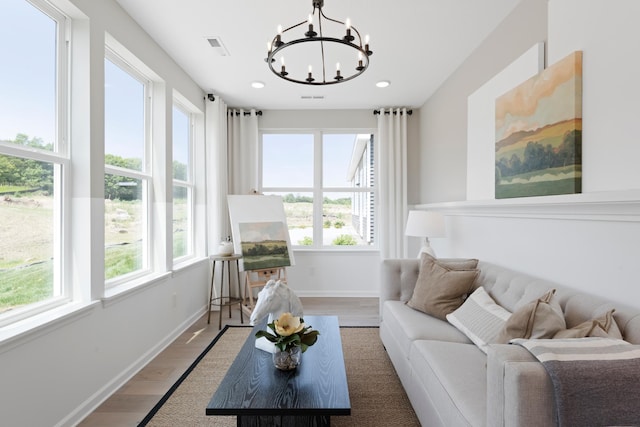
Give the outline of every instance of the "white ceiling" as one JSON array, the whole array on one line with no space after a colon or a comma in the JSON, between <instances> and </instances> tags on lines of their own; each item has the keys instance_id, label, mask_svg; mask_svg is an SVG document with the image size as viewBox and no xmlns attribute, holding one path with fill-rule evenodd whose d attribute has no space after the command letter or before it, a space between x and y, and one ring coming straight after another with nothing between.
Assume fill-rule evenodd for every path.
<instances>
[{"instance_id":1,"label":"white ceiling","mask_svg":"<svg viewBox=\"0 0 640 427\"><path fill-rule=\"evenodd\" d=\"M479 44L508 14L521 0L325 0L323 11L326 16L342 21L349 17L360 33L370 35L372 55L370 66L362 75L351 81L329 86L311 86L287 82L272 74L265 62L267 43L275 36L277 25L287 28L304 20L312 10L312 0L116 0L205 91L221 96L229 106L265 109L362 109L392 106L420 107ZM206 39L213 36L220 37L230 56L219 56ZM392 84L386 89L376 88L375 82L388 79ZM262 89L251 88L251 81L263 81L266 86ZM327 60L327 73L333 74L336 63ZM286 34L301 33L307 30L304 25ZM293 74L292 57L287 58L287 69ZM321 99L302 99L302 97L325 97ZM324 35L329 37L327 24L324 28ZM348 65L341 62L344 71Z\"/></svg>"}]
</instances>

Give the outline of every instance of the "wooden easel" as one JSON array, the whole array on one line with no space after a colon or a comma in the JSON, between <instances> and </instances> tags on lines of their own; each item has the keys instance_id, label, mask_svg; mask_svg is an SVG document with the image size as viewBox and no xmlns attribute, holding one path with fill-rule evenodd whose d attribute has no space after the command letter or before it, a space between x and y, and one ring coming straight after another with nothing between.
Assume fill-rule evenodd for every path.
<instances>
[{"instance_id":1,"label":"wooden easel","mask_svg":"<svg viewBox=\"0 0 640 427\"><path fill-rule=\"evenodd\" d=\"M275 268L261 269L257 270L245 271L245 276L244 295L242 307L249 316L254 308L253 288L262 287L271 279L280 280L286 283L286 272L285 267L277 267Z\"/></svg>"}]
</instances>

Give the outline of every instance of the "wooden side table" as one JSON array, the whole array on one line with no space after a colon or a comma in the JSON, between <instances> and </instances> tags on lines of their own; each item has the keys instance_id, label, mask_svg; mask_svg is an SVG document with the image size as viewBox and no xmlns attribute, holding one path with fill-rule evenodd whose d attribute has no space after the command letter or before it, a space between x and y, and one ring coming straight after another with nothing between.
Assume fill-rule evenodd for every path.
<instances>
[{"instance_id":1,"label":"wooden side table","mask_svg":"<svg viewBox=\"0 0 640 427\"><path fill-rule=\"evenodd\" d=\"M243 322L242 297L240 280L239 261L243 256L239 254L234 254L230 256L210 256L213 262L210 292L209 296L208 319L208 325L210 322L211 310L211 306L215 305L220 307L219 314L219 329L221 329L222 316L223 306L229 306L229 318L232 318L231 309L232 305L238 304L240 309L241 324ZM230 297L231 277L231 262L235 261L237 273L239 297ZM217 263L221 263L220 293L220 297L213 298L215 282L215 272ZM227 295L224 294L224 280L225 264L228 270L227 277Z\"/></svg>"}]
</instances>

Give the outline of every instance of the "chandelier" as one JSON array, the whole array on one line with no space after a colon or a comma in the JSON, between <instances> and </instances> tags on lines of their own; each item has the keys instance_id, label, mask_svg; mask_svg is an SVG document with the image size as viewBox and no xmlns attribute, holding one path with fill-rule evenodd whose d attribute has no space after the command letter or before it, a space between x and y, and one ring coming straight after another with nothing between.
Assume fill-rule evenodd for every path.
<instances>
[{"instance_id":1,"label":"chandelier","mask_svg":"<svg viewBox=\"0 0 640 427\"><path fill-rule=\"evenodd\" d=\"M265 60L273 73L279 77L291 82L309 85L329 85L348 81L362 74L369 67L369 59L373 52L369 48L369 35L365 36L364 41L359 32L350 22L349 18L344 22L327 17L323 12L324 0L312 0L313 12L308 15L308 19L285 29L279 26L277 34L268 45L268 55ZM307 24L307 31L302 33L303 26L300 30L300 38L295 38L287 41L287 36L293 36L293 30L304 25ZM335 73L330 71L331 75L327 77L327 60L331 64L335 63ZM323 25L339 36L328 36L323 33ZM294 71L301 77L292 77ZM321 72L313 72L319 68ZM285 64L285 49L287 57ZM306 68L306 77L303 69Z\"/></svg>"}]
</instances>

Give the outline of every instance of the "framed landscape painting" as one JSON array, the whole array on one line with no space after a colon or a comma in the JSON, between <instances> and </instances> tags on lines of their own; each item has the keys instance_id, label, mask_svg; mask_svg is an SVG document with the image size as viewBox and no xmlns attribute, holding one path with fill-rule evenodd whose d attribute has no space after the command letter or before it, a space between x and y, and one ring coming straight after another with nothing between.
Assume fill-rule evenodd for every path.
<instances>
[{"instance_id":1,"label":"framed landscape painting","mask_svg":"<svg viewBox=\"0 0 640 427\"><path fill-rule=\"evenodd\" d=\"M235 252L244 255L240 261L242 270L251 271L291 266L295 265L285 214L282 196L266 195L228 195L227 197Z\"/></svg>"},{"instance_id":2,"label":"framed landscape painting","mask_svg":"<svg viewBox=\"0 0 640 427\"><path fill-rule=\"evenodd\" d=\"M496 199L505 198L581 193L582 153L582 52L575 52L496 99L495 194Z\"/></svg>"},{"instance_id":3,"label":"framed landscape painting","mask_svg":"<svg viewBox=\"0 0 640 427\"><path fill-rule=\"evenodd\" d=\"M275 221L276 222L264 222L238 223L245 272L248 271L290 266L291 262L289 252L287 237L288 233L284 223Z\"/></svg>"}]
</instances>

